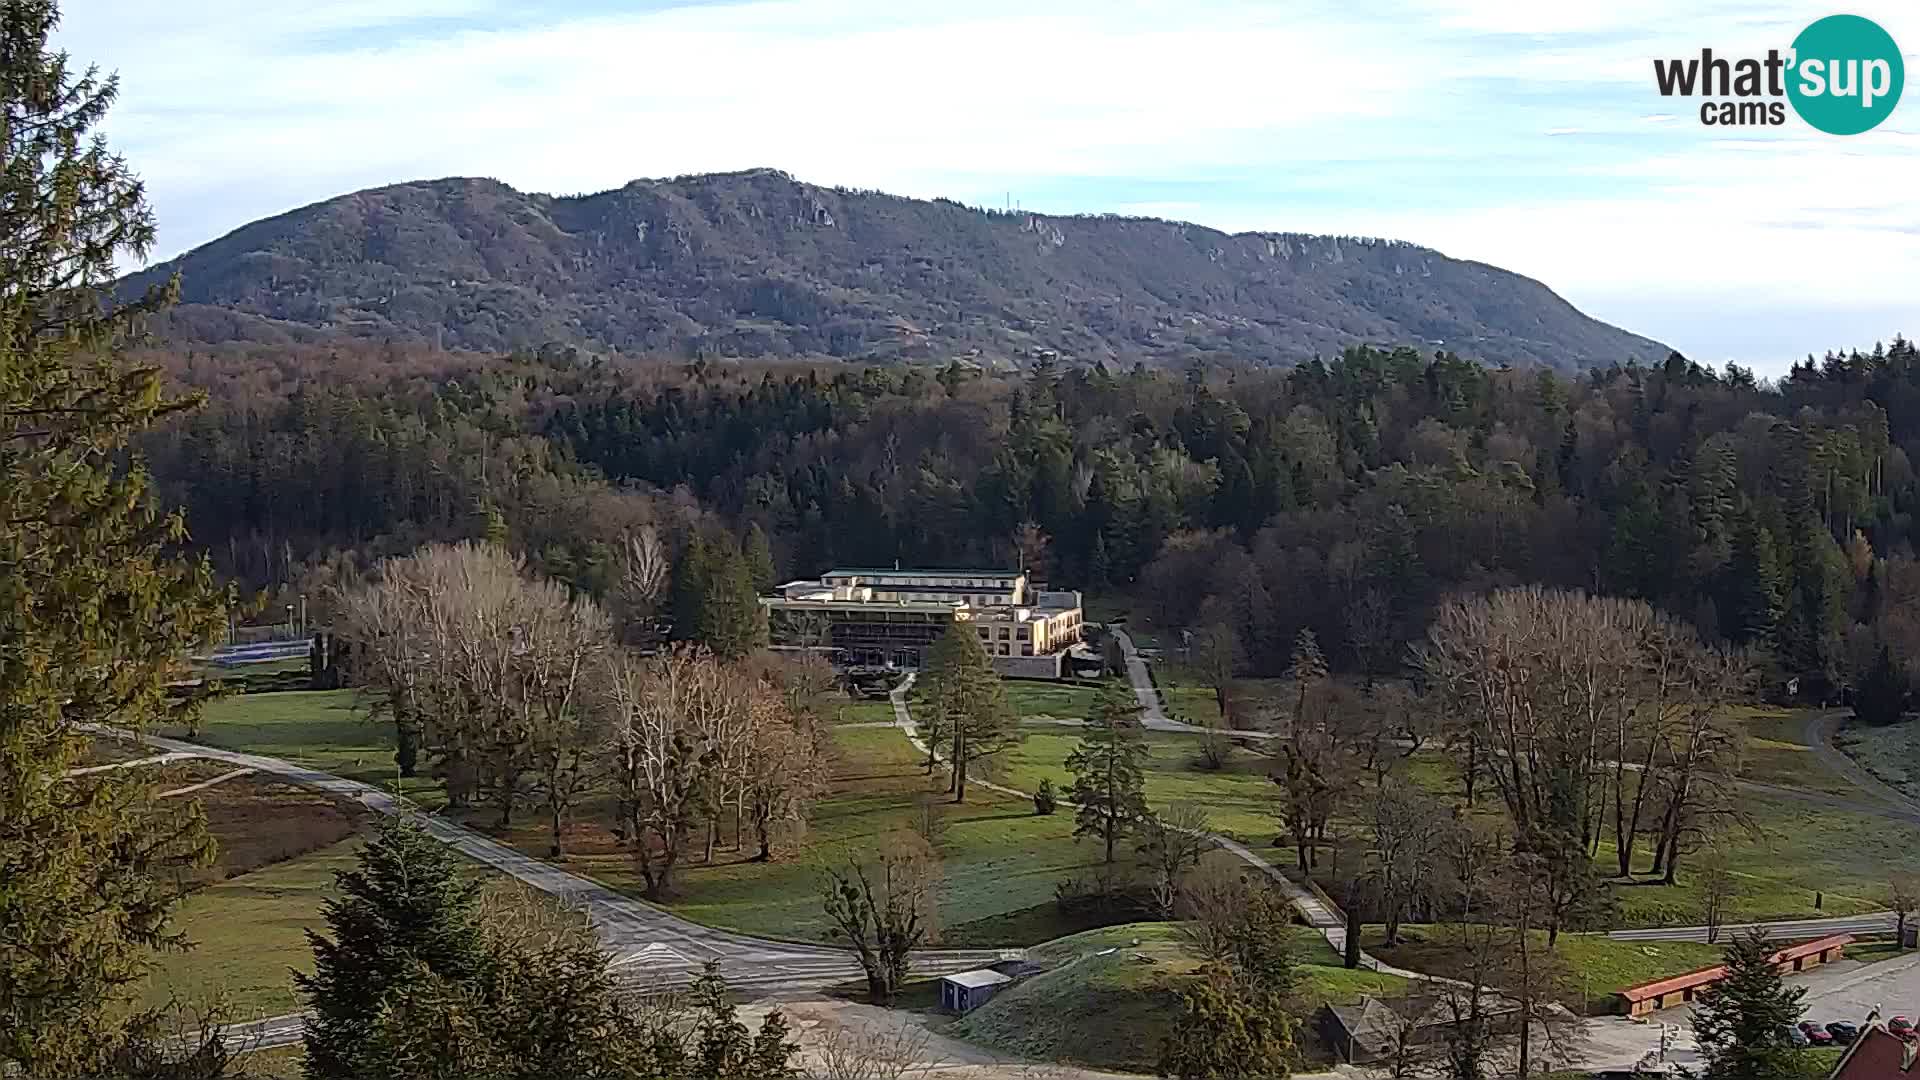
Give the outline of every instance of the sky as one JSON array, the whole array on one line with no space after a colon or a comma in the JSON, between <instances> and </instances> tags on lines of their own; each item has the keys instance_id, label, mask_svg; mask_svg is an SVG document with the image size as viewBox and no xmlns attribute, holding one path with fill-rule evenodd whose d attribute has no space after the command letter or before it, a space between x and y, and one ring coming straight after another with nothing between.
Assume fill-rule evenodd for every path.
<instances>
[{"instance_id":1,"label":"sky","mask_svg":"<svg viewBox=\"0 0 1920 1080\"><path fill-rule=\"evenodd\" d=\"M1536 277L1591 315L1658 339L1703 363L1739 362L1774 375L1805 354L1920 333L1920 88L1868 134L1825 136L1790 115L1784 127L1712 128L1698 122L1698 99L1660 98L1653 81L1653 58L1783 52L1808 22L1841 9L1879 21L1920 69L1920 4L1898 0L1831 9L1771 0L1243 0L987 0L955 4L915 0L238 0L67 0L56 44L122 79L105 134L145 179L161 225L155 260L179 254L250 221L370 186L456 175L491 176L523 190L577 195L639 178L773 166L810 182L1059 213L1107 212L1177 218L1231 231L1317 232L1403 239Z\"/></svg>"}]
</instances>

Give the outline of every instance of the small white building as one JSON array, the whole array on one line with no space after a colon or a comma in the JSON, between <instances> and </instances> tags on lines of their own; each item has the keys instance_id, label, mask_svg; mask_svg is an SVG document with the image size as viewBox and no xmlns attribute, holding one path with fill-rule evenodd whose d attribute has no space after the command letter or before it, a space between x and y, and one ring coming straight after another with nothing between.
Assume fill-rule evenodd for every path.
<instances>
[{"instance_id":1,"label":"small white building","mask_svg":"<svg viewBox=\"0 0 1920 1080\"><path fill-rule=\"evenodd\" d=\"M983 968L942 977L940 986L941 1008L949 1013L962 1014L976 1008L998 993L1000 989L1014 981L1012 977L995 970Z\"/></svg>"}]
</instances>

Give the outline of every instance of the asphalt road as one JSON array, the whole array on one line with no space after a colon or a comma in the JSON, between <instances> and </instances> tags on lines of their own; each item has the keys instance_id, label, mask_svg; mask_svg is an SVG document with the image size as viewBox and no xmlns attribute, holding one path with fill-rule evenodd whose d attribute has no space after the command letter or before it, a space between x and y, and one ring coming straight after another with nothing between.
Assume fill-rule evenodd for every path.
<instances>
[{"instance_id":1,"label":"asphalt road","mask_svg":"<svg viewBox=\"0 0 1920 1080\"><path fill-rule=\"evenodd\" d=\"M453 849L582 909L608 952L617 976L634 987L679 985L693 980L711 960L732 986L749 991L816 989L865 977L852 951L840 947L770 940L700 925L619 893L599 883L513 849L457 823L420 811L407 801L372 786L272 757L219 749L147 735L143 741L165 751L225 762L354 801L380 814L407 816ZM966 970L1006 958L1024 956L1024 950L923 950L914 954L914 970L933 974ZM299 1017L272 1017L237 1030L259 1047L282 1045L299 1039Z\"/></svg>"}]
</instances>

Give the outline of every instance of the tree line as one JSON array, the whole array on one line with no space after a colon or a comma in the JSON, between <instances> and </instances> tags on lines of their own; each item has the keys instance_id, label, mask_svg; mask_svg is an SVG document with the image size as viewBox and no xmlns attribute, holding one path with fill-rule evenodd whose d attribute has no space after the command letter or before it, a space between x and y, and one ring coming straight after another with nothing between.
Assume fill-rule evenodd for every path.
<instances>
[{"instance_id":1,"label":"tree line","mask_svg":"<svg viewBox=\"0 0 1920 1080\"><path fill-rule=\"evenodd\" d=\"M1911 341L1809 360L1772 385L1733 365L1718 373L1675 355L1659 366L1618 365L1572 379L1546 371L1489 369L1447 354L1363 347L1284 371L1200 365L1184 372L1049 367L1004 377L954 368L572 362L538 356L479 357L383 350L231 350L155 357L180 383L206 391L210 405L148 437L142 446L164 492L187 506L196 544L248 586L293 586L429 542L491 537L525 555L541 572L604 599L618 584L621 551L640 527L654 528L676 561L696 537L730 536L760 580L840 565L1019 563L1059 585L1137 592L1146 611L1168 626L1231 626L1244 673L1283 672L1299 629L1313 629L1335 668L1373 673L1398 661L1376 643L1413 638L1453 590L1532 583L1642 599L1695 625L1706 639L1757 648L1771 683L1798 677L1802 694L1857 690L1884 647L1904 684L1920 642L1910 603L1920 592L1913 552L1920 369ZM747 551L750 528L767 542Z\"/></svg>"},{"instance_id":2,"label":"tree line","mask_svg":"<svg viewBox=\"0 0 1920 1080\"><path fill-rule=\"evenodd\" d=\"M515 809L531 805L546 819L552 856L564 855L566 827L584 800L601 791L614 795L610 826L632 849L650 897L672 892L674 871L704 831L704 857L710 862L725 832L736 849L752 843L759 859L773 858L780 840L800 830L823 781L828 739L812 713L813 700L834 686L833 673L818 658L788 661L744 654L728 658L691 643L642 655L615 640L612 619L593 599L529 572L523 560L493 545L469 542L431 547L382 562L368 581L341 592L337 633L350 647L349 671L372 695L372 706L395 724L398 768L404 777L424 768L443 783L451 807L486 806L501 829L512 825Z\"/></svg>"}]
</instances>

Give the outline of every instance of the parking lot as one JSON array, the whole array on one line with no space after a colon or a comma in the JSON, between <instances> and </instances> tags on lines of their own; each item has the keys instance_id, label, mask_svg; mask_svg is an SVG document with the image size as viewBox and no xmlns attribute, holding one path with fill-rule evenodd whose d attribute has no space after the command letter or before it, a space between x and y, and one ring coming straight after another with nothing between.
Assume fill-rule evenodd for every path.
<instances>
[{"instance_id":1,"label":"parking lot","mask_svg":"<svg viewBox=\"0 0 1920 1080\"><path fill-rule=\"evenodd\" d=\"M1807 988L1805 1018L1819 1025L1845 1020L1861 1026L1873 1008L1880 1007L1883 1020L1900 1014L1920 1021L1920 951L1906 957L1868 964L1844 960L1788 980L1788 984ZM1694 1067L1700 1063L1692 1033L1690 1009L1674 1008L1654 1014L1649 1023L1637 1023L1621 1018L1596 1019L1590 1026L1580 1065L1592 1069L1628 1069L1646 1052L1659 1046L1661 1023L1675 1028L1667 1062Z\"/></svg>"}]
</instances>

